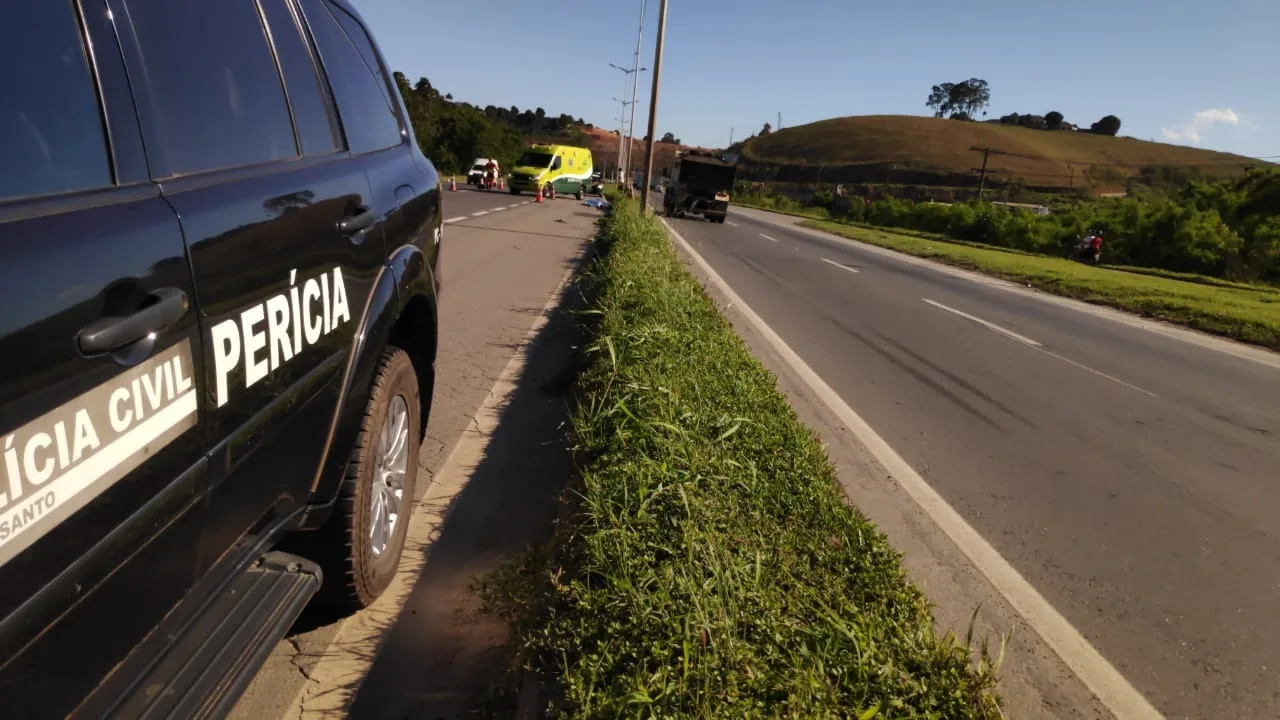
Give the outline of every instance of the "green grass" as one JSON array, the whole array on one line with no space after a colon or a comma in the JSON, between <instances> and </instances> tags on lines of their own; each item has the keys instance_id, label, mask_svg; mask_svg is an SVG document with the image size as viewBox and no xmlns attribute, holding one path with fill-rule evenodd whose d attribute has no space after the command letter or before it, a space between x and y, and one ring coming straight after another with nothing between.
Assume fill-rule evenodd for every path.
<instances>
[{"instance_id":1,"label":"green grass","mask_svg":"<svg viewBox=\"0 0 1280 720\"><path fill-rule=\"evenodd\" d=\"M823 208L802 207L797 201L783 197L766 195L758 197L736 197L730 204L734 205L754 208L785 215L810 219L823 220L830 220L830 214Z\"/></svg>"},{"instance_id":2,"label":"green grass","mask_svg":"<svg viewBox=\"0 0 1280 720\"><path fill-rule=\"evenodd\" d=\"M1157 277L1173 280L1239 290L1254 293L1280 293L1280 288L1268 284L1240 282L1204 275L1166 270L1157 268L1121 265L1106 265L1107 270ZM804 207L792 200L775 196L752 197L748 196L735 199L733 204L811 220L831 221L830 214L823 208ZM1038 257L1046 256L1016 249L981 243L967 242L937 234L905 228L884 227L836 219L839 224L875 231L882 231L897 235L909 236L969 247L983 248L1002 253Z\"/></svg>"},{"instance_id":3,"label":"green grass","mask_svg":"<svg viewBox=\"0 0 1280 720\"><path fill-rule=\"evenodd\" d=\"M929 258L1023 283L1053 293L1121 309L1265 347L1280 349L1280 289L1138 268L1097 268L1063 259L958 243L938 238L819 220L807 220L801 225L920 257Z\"/></svg>"},{"instance_id":4,"label":"green grass","mask_svg":"<svg viewBox=\"0 0 1280 720\"><path fill-rule=\"evenodd\" d=\"M526 667L554 687L553 702L559 717L828 718L998 718L994 666L984 647L971 651L971 640L936 635L927 599L904 576L897 554L877 530L845 500L823 448L788 405L773 377L753 356L680 261L657 219L639 214L636 202L615 198L602 241L603 255L590 272L596 338L580 383L574 430L579 479L550 544L492 580L487 593L492 606L510 615Z\"/></svg>"}]
</instances>

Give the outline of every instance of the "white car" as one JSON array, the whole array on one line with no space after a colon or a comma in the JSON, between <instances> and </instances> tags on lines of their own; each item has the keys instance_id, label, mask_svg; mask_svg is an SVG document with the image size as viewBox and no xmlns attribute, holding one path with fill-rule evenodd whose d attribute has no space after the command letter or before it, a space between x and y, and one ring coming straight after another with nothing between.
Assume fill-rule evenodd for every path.
<instances>
[{"instance_id":1,"label":"white car","mask_svg":"<svg viewBox=\"0 0 1280 720\"><path fill-rule=\"evenodd\" d=\"M471 168L468 172L467 177L468 184L480 186L482 182L484 172L489 162L497 163L496 159L484 158L476 158L473 162Z\"/></svg>"}]
</instances>

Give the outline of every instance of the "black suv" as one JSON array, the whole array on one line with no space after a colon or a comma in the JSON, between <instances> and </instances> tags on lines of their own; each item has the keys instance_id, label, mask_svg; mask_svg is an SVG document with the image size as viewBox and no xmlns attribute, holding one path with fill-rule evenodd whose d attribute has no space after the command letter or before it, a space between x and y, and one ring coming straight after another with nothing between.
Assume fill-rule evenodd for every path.
<instances>
[{"instance_id":1,"label":"black suv","mask_svg":"<svg viewBox=\"0 0 1280 720\"><path fill-rule=\"evenodd\" d=\"M412 503L418 449L431 403L437 335L437 260L442 227L439 176L415 142L399 92L363 22L345 0L45 0L8 15L0 57L0 557L0 717L206 717L223 715L310 600L350 609L367 605L387 587L400 556Z\"/></svg>"}]
</instances>

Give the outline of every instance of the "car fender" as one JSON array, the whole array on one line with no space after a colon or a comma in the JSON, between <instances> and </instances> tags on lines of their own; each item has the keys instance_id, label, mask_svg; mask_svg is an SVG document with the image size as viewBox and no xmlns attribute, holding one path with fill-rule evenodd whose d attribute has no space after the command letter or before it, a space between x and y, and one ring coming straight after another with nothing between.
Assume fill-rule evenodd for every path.
<instances>
[{"instance_id":1,"label":"car fender","mask_svg":"<svg viewBox=\"0 0 1280 720\"><path fill-rule=\"evenodd\" d=\"M329 517L339 493L349 455L343 449L352 447L360 430L374 376L395 324L412 299L421 297L429 304L432 322L436 320L436 281L429 262L420 247L408 244L396 249L380 271L363 313L348 359L336 408L319 465L311 486L312 502L299 530L312 530L321 527ZM434 355L429 361L434 365Z\"/></svg>"}]
</instances>

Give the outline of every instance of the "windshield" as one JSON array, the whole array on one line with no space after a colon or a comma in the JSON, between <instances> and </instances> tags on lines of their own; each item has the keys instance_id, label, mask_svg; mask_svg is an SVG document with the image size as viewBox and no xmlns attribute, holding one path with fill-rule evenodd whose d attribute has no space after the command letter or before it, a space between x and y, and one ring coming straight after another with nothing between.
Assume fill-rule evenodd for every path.
<instances>
[{"instance_id":1,"label":"windshield","mask_svg":"<svg viewBox=\"0 0 1280 720\"><path fill-rule=\"evenodd\" d=\"M486 169L486 165L478 163L473 166L472 170L478 171L482 171Z\"/></svg>"},{"instance_id":2,"label":"windshield","mask_svg":"<svg viewBox=\"0 0 1280 720\"><path fill-rule=\"evenodd\" d=\"M518 166L529 167L546 168L550 166L553 157L550 153L541 152L527 151L522 155L517 163Z\"/></svg>"}]
</instances>

